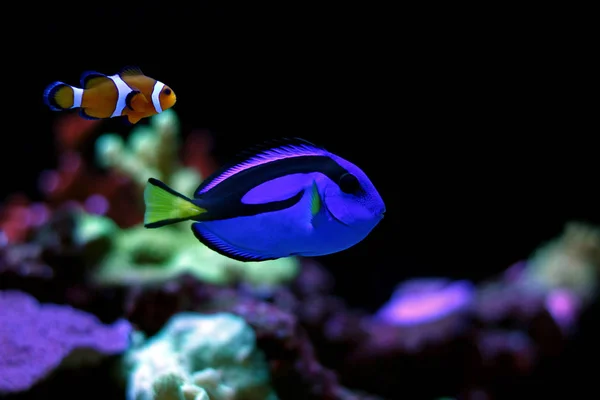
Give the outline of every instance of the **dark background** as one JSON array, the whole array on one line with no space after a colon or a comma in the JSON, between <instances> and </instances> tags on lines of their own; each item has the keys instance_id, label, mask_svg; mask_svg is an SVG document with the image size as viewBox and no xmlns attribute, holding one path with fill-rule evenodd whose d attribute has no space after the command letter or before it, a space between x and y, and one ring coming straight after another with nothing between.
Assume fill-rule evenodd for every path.
<instances>
[{"instance_id":1,"label":"dark background","mask_svg":"<svg viewBox=\"0 0 600 400\"><path fill-rule=\"evenodd\" d=\"M170 85L179 96L175 109L181 118L184 134L196 128L209 128L216 136L215 156L222 163L241 149L271 137L301 136L356 163L369 174L387 204L387 216L366 240L348 251L320 259L337 275L338 291L353 305L375 308L387 299L399 280L419 276L483 279L526 257L542 242L560 234L565 222L574 219L600 223L597 165L597 90L592 90L591 62L598 48L588 44L591 30L583 10L506 8L502 9L388 6L228 6L226 2L165 2L160 6L87 4L69 8L46 5L16 4L3 16L4 120L2 143L3 194L22 190L34 197L39 170L55 166L52 124L57 116L42 104L43 88L56 79L76 85L83 70L95 70L111 75L125 65L139 65L146 74ZM105 122L106 130L127 133L128 129L112 120Z\"/></svg>"}]
</instances>

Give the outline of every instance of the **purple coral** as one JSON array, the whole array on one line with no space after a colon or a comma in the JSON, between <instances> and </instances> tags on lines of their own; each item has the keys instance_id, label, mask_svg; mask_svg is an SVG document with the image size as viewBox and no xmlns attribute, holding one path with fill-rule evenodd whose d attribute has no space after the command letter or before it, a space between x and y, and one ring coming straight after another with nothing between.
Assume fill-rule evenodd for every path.
<instances>
[{"instance_id":1,"label":"purple coral","mask_svg":"<svg viewBox=\"0 0 600 400\"><path fill-rule=\"evenodd\" d=\"M393 325L403 326L419 324L437 320L455 312L466 309L474 299L474 286L470 282L464 281L451 282L444 279L419 279L410 281L398 287L389 302L378 311L376 318Z\"/></svg>"},{"instance_id":2,"label":"purple coral","mask_svg":"<svg viewBox=\"0 0 600 400\"><path fill-rule=\"evenodd\" d=\"M547 309L560 327L565 331L570 331L576 323L582 307L582 301L574 292L567 289L554 289L547 295L545 304Z\"/></svg>"},{"instance_id":3,"label":"purple coral","mask_svg":"<svg viewBox=\"0 0 600 400\"><path fill-rule=\"evenodd\" d=\"M72 356L78 350L88 350L100 355L108 356L121 353L128 347L131 327L127 321L120 320L110 326L101 324L96 317L68 306L49 304L40 304L36 299L25 293L17 291L0 291L0 355L0 394L21 392L30 388L43 379L62 364L68 356Z\"/></svg>"}]
</instances>

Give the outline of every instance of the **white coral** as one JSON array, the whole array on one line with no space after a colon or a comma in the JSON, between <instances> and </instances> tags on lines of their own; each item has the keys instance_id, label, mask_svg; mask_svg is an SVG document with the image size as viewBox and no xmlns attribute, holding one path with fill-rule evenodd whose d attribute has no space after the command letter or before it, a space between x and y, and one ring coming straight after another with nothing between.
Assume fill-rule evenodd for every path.
<instances>
[{"instance_id":1,"label":"white coral","mask_svg":"<svg viewBox=\"0 0 600 400\"><path fill-rule=\"evenodd\" d=\"M182 313L173 317L157 335L138 348L132 349L125 358L129 373L127 399L132 400L270 400L277 399L270 387L268 367L263 354L256 348L254 331L242 318L229 314L204 315L193 313Z\"/></svg>"}]
</instances>

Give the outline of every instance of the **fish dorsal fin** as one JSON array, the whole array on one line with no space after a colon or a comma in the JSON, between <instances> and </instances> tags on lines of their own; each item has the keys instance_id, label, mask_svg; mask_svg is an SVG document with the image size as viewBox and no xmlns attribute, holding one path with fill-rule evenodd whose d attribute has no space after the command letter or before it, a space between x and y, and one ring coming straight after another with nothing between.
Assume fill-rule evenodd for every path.
<instances>
[{"instance_id":1,"label":"fish dorsal fin","mask_svg":"<svg viewBox=\"0 0 600 400\"><path fill-rule=\"evenodd\" d=\"M127 95L126 100L126 106L132 111L140 112L143 111L145 105L148 104L148 101L144 95L138 90L134 89Z\"/></svg>"},{"instance_id":2,"label":"fish dorsal fin","mask_svg":"<svg viewBox=\"0 0 600 400\"><path fill-rule=\"evenodd\" d=\"M89 89L95 87L99 85L105 81L110 80L106 75L95 71L86 71L81 75L80 82L80 86L85 89Z\"/></svg>"},{"instance_id":3,"label":"fish dorsal fin","mask_svg":"<svg viewBox=\"0 0 600 400\"><path fill-rule=\"evenodd\" d=\"M143 76L144 74L139 67L135 66L127 66L123 68L122 68L120 72L119 73L120 76Z\"/></svg>"},{"instance_id":4,"label":"fish dorsal fin","mask_svg":"<svg viewBox=\"0 0 600 400\"><path fill-rule=\"evenodd\" d=\"M326 156L330 154L325 149L300 138L284 138L280 139L273 139L247 149L238 154L234 159L222 167L201 183L193 195L197 197L208 191L221 182L238 173L245 170L256 166L283 159L302 156Z\"/></svg>"}]
</instances>

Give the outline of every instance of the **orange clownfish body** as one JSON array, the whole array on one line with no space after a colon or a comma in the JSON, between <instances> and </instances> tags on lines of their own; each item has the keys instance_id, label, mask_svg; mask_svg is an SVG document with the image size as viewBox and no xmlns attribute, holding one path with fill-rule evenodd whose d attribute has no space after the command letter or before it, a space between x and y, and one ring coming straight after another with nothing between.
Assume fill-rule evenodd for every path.
<instances>
[{"instance_id":1,"label":"orange clownfish body","mask_svg":"<svg viewBox=\"0 0 600 400\"><path fill-rule=\"evenodd\" d=\"M83 73L80 81L81 89L58 81L51 84L44 90L44 102L54 111L61 111L69 109L79 108L79 114L85 119L100 119L126 116L130 123L135 124L143 118L157 114L173 106L176 101L176 96L172 89L161 82L147 76L137 67L126 67L117 74L109 76L93 71Z\"/></svg>"}]
</instances>

